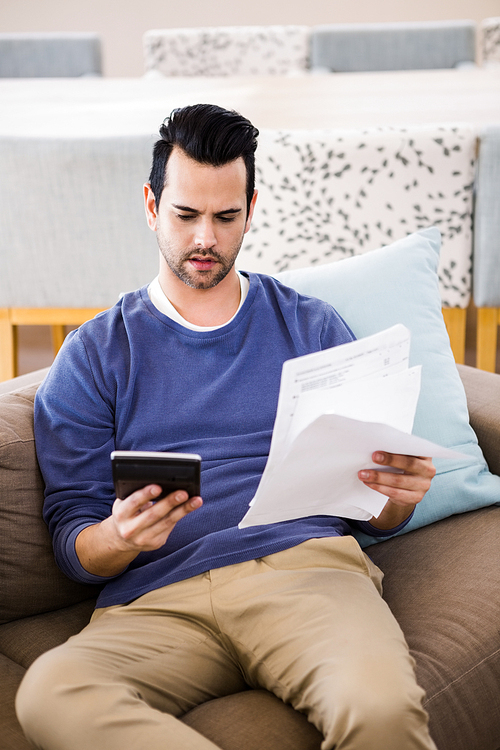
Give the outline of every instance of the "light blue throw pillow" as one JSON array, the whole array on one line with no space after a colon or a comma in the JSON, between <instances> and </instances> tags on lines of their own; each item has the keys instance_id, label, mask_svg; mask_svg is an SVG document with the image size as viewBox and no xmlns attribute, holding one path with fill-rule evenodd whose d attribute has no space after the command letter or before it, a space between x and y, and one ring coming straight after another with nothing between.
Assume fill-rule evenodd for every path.
<instances>
[{"instance_id":1,"label":"light blue throw pillow","mask_svg":"<svg viewBox=\"0 0 500 750\"><path fill-rule=\"evenodd\" d=\"M452 515L500 502L500 477L490 473L469 421L465 393L455 364L442 314L437 272L441 239L438 229L430 228L413 234L386 247L330 264L283 272L275 277L301 293L325 300L341 314L359 339L399 323L404 324L411 332L410 366L422 364L422 385L413 432L444 446L456 449L470 456L473 461L434 459L437 471L430 490L416 509L414 516L401 534ZM355 534L362 545L373 543L373 538L363 534Z\"/></svg>"}]
</instances>

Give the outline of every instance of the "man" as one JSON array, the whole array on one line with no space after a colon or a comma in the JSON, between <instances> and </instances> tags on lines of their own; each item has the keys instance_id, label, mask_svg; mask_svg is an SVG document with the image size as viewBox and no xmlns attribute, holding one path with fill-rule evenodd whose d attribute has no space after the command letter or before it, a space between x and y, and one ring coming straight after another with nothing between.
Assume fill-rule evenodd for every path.
<instances>
[{"instance_id":1,"label":"man","mask_svg":"<svg viewBox=\"0 0 500 750\"><path fill-rule=\"evenodd\" d=\"M346 324L328 304L298 294L266 276L236 272L234 263L255 209L254 160L257 130L242 116L207 104L176 110L161 129L149 182L144 189L147 221L157 236L160 252L160 275L149 287L125 295L115 307L81 327L66 343L37 396L35 418L38 457L46 485L45 517L53 537L56 559L63 570L76 580L104 584L92 622L80 634L42 657L29 670L17 698L18 715L28 737L38 747L53 750L160 748L214 750L214 745L175 718L199 703L252 686L264 687L306 714L324 735L323 749L392 750L434 748L404 637L380 595L381 574L359 548L345 519L319 516L240 530L237 526L255 492L268 454L284 360L350 341L354 337ZM151 484L123 500L114 498L109 455L114 448L200 453L203 457L202 498L178 491L160 499L161 488ZM435 469L429 459L375 453L375 462L404 472L360 471L360 480L389 498L379 518L356 525L375 536L387 536L402 528L428 488Z\"/></svg>"}]
</instances>

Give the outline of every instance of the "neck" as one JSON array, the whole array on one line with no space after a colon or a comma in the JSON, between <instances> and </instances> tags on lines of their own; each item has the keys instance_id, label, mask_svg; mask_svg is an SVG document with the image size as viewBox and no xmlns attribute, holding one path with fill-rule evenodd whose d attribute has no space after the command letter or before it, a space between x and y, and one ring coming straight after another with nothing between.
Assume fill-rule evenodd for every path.
<instances>
[{"instance_id":1,"label":"neck","mask_svg":"<svg viewBox=\"0 0 500 750\"><path fill-rule=\"evenodd\" d=\"M214 326L223 325L233 317L239 306L241 294L240 282L234 267L218 285L209 289L194 289L188 286L170 271L166 264L162 264L160 268L159 280L161 288L173 306L186 321L199 326Z\"/></svg>"}]
</instances>

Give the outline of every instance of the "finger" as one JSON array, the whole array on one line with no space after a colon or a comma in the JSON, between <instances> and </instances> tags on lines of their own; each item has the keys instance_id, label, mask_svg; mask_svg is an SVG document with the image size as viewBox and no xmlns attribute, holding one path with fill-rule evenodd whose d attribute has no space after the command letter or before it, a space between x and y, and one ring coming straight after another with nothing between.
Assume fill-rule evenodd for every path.
<instances>
[{"instance_id":1,"label":"finger","mask_svg":"<svg viewBox=\"0 0 500 750\"><path fill-rule=\"evenodd\" d=\"M125 498L116 498L112 510L112 514L119 520L124 521L135 516L147 507L151 506L161 493L161 488L157 485L149 485L133 493Z\"/></svg>"},{"instance_id":2,"label":"finger","mask_svg":"<svg viewBox=\"0 0 500 750\"><path fill-rule=\"evenodd\" d=\"M359 473L359 478L366 484L378 487L383 487L392 490L396 489L404 491L413 492L427 491L430 485L430 479L416 475L412 475L372 470L364 470Z\"/></svg>"},{"instance_id":3,"label":"finger","mask_svg":"<svg viewBox=\"0 0 500 750\"><path fill-rule=\"evenodd\" d=\"M184 517L203 505L201 497L194 497L188 498L185 492L178 493L173 493L173 497L169 496L160 500L152 507L144 511L141 515L139 526L144 529L154 528L161 532L163 530L170 530Z\"/></svg>"},{"instance_id":4,"label":"finger","mask_svg":"<svg viewBox=\"0 0 500 750\"><path fill-rule=\"evenodd\" d=\"M374 484L366 483L366 485L389 499L394 503L401 506L414 505L418 504L422 500L425 495L427 490L422 489L421 491L415 490L409 490L401 488L397 488L381 484Z\"/></svg>"},{"instance_id":5,"label":"finger","mask_svg":"<svg viewBox=\"0 0 500 750\"><path fill-rule=\"evenodd\" d=\"M164 544L175 525L184 517L203 505L201 497L193 497L186 500L185 497L186 493L182 493L180 496L176 496L174 500L176 507L168 509L166 513L162 511L161 506L167 498L163 499L137 517L131 522L135 527L133 531L136 543L143 545L156 547Z\"/></svg>"},{"instance_id":6,"label":"finger","mask_svg":"<svg viewBox=\"0 0 500 750\"><path fill-rule=\"evenodd\" d=\"M188 494L182 490L170 494L158 500L162 491L160 485L149 485L131 494L124 500L117 499L113 507L113 514L121 524L127 523L134 519L138 522L127 528L128 533L133 532L137 529L143 529L163 518L173 509L185 502L188 498Z\"/></svg>"},{"instance_id":7,"label":"finger","mask_svg":"<svg viewBox=\"0 0 500 750\"><path fill-rule=\"evenodd\" d=\"M126 503L129 509L137 510L144 504L158 497L161 493L161 486L153 484L152 485L148 485L132 493L125 498L116 498L121 501L119 502Z\"/></svg>"},{"instance_id":8,"label":"finger","mask_svg":"<svg viewBox=\"0 0 500 750\"><path fill-rule=\"evenodd\" d=\"M414 456L377 451L372 455L372 459L375 463L397 469L406 473L432 478L436 471L434 466L430 457Z\"/></svg>"},{"instance_id":9,"label":"finger","mask_svg":"<svg viewBox=\"0 0 500 750\"><path fill-rule=\"evenodd\" d=\"M172 508L164 517L165 521L173 525L179 521L182 518L203 505L202 497L196 496L183 501L176 499L176 507Z\"/></svg>"},{"instance_id":10,"label":"finger","mask_svg":"<svg viewBox=\"0 0 500 750\"><path fill-rule=\"evenodd\" d=\"M156 524L163 519L173 518L174 522L179 518L186 514L186 510L184 506L189 499L187 493L183 490L179 490L154 501L154 502L149 501L140 505L137 512L134 517L137 521L136 528L141 529L145 529ZM174 513L177 509L181 509L179 513Z\"/></svg>"},{"instance_id":11,"label":"finger","mask_svg":"<svg viewBox=\"0 0 500 750\"><path fill-rule=\"evenodd\" d=\"M128 518L117 521L121 538L131 547L144 549L156 549L163 545L177 522L185 516L203 505L201 497L188 498L186 491L181 491L165 497L149 506L142 506L143 510Z\"/></svg>"},{"instance_id":12,"label":"finger","mask_svg":"<svg viewBox=\"0 0 500 750\"><path fill-rule=\"evenodd\" d=\"M364 470L359 472L359 476L366 486L385 495L397 504L404 505L415 504L421 501L430 486L431 482L430 478L421 476L372 470Z\"/></svg>"}]
</instances>

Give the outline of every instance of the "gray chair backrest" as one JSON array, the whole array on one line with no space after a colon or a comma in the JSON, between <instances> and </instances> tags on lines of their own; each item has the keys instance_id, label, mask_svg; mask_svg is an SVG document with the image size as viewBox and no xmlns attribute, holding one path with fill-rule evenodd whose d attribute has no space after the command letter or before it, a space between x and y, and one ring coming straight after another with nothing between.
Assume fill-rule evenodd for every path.
<instances>
[{"instance_id":1,"label":"gray chair backrest","mask_svg":"<svg viewBox=\"0 0 500 750\"><path fill-rule=\"evenodd\" d=\"M98 76L102 74L101 43L97 34L88 33L2 33L0 37L0 77L22 78L35 77L67 77Z\"/></svg>"},{"instance_id":2,"label":"gray chair backrest","mask_svg":"<svg viewBox=\"0 0 500 750\"><path fill-rule=\"evenodd\" d=\"M142 197L142 186L149 178L153 136L89 138L30 138L0 137L0 307L52 308L107 307L115 304L119 295L148 283L158 274L158 250L155 235L147 226ZM20 212L22 220L12 220Z\"/></svg>"},{"instance_id":3,"label":"gray chair backrest","mask_svg":"<svg viewBox=\"0 0 500 750\"><path fill-rule=\"evenodd\" d=\"M474 273L473 296L477 307L500 308L500 194L499 190L500 180L500 124L484 127L480 134L478 170L475 188L474 254Z\"/></svg>"},{"instance_id":4,"label":"gray chair backrest","mask_svg":"<svg viewBox=\"0 0 500 750\"><path fill-rule=\"evenodd\" d=\"M476 23L470 20L456 21L399 23L347 24L324 25L313 27L311 38L311 68L338 72L382 70L401 70L443 68L451 68L466 64L474 64L476 57Z\"/></svg>"}]
</instances>

